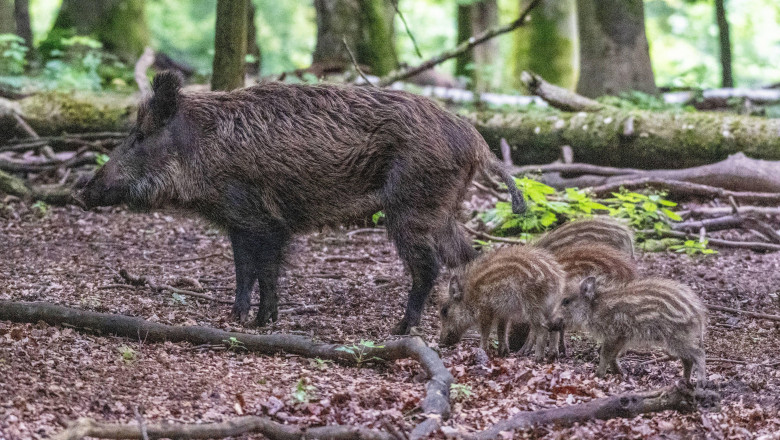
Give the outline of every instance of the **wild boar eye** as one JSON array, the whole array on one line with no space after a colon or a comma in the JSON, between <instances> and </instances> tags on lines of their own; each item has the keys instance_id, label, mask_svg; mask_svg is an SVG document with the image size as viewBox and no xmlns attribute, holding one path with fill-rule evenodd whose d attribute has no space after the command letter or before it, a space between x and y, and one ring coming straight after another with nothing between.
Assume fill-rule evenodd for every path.
<instances>
[{"instance_id":1,"label":"wild boar eye","mask_svg":"<svg viewBox=\"0 0 780 440\"><path fill-rule=\"evenodd\" d=\"M446 317L448 312L448 307L445 307L441 309L441 313L442 317Z\"/></svg>"},{"instance_id":2,"label":"wild boar eye","mask_svg":"<svg viewBox=\"0 0 780 440\"><path fill-rule=\"evenodd\" d=\"M567 298L563 299L562 303L561 303L563 307L570 305L572 301L570 298Z\"/></svg>"}]
</instances>

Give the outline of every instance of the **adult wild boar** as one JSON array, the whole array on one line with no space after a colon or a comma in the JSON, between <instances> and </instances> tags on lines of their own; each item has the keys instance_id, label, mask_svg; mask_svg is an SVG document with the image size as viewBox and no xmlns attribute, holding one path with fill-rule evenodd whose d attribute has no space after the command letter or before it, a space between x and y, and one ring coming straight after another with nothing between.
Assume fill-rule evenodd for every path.
<instances>
[{"instance_id":1,"label":"adult wild boar","mask_svg":"<svg viewBox=\"0 0 780 440\"><path fill-rule=\"evenodd\" d=\"M162 72L153 79L153 95L140 106L137 123L127 138L79 194L88 208L125 202L133 208L177 207L197 213L227 231L233 247L236 272L236 297L231 315L244 322L250 309L250 294L257 280L261 300L256 319L257 326L277 318L277 280L284 251L292 235L355 218L363 218L382 209L385 213L388 233L412 276L412 286L404 316L394 331L402 335L419 323L424 303L434 284L441 263L454 267L477 256L455 220L465 193L476 171L498 173L511 190L513 209L521 213L525 206L512 178L493 156L479 134L468 122L449 113L426 98L403 92L366 87L269 83L230 92L182 93L179 76Z\"/></svg>"}]
</instances>

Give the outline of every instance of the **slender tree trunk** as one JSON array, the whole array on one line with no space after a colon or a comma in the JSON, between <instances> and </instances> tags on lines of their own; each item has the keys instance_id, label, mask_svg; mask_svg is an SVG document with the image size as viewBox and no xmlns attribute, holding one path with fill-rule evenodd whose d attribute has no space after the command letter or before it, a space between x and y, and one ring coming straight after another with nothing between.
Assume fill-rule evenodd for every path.
<instances>
[{"instance_id":1,"label":"slender tree trunk","mask_svg":"<svg viewBox=\"0 0 780 440\"><path fill-rule=\"evenodd\" d=\"M459 44L473 36L472 15L473 4L459 4L457 6L457 43ZM457 57L455 71L456 76L463 77L472 78L472 72L474 59L472 51L466 51Z\"/></svg>"},{"instance_id":2,"label":"slender tree trunk","mask_svg":"<svg viewBox=\"0 0 780 440\"><path fill-rule=\"evenodd\" d=\"M246 52L247 34L248 0L218 0L217 5L215 39L215 53L213 63L212 90L230 90L243 87L245 70L244 61Z\"/></svg>"},{"instance_id":3,"label":"slender tree trunk","mask_svg":"<svg viewBox=\"0 0 780 440\"><path fill-rule=\"evenodd\" d=\"M577 6L580 41L580 73L577 92L583 96L594 97L608 94L615 95L634 90L652 94L657 93L649 53L649 48L645 33L643 0L578 0Z\"/></svg>"},{"instance_id":4,"label":"slender tree trunk","mask_svg":"<svg viewBox=\"0 0 780 440\"><path fill-rule=\"evenodd\" d=\"M48 39L59 39L65 36L72 35L74 29L77 35L93 36L104 45L106 50L117 55L127 62L135 62L138 57L149 43L149 32L145 17L145 0L63 0L60 10Z\"/></svg>"},{"instance_id":5,"label":"slender tree trunk","mask_svg":"<svg viewBox=\"0 0 780 440\"><path fill-rule=\"evenodd\" d=\"M727 88L735 87L732 74L732 54L730 40L730 32L725 5L725 0L715 0L716 20L719 31L720 56L722 79L722 87Z\"/></svg>"},{"instance_id":6,"label":"slender tree trunk","mask_svg":"<svg viewBox=\"0 0 780 440\"><path fill-rule=\"evenodd\" d=\"M513 84L518 87L522 84L520 77L522 72L528 70L538 74L551 83L572 90L576 87L579 67L579 45L577 25L577 13L576 0L560 0L549 2L545 2L531 12L531 20L528 26L522 27L516 31L514 40L513 77Z\"/></svg>"},{"instance_id":7,"label":"slender tree trunk","mask_svg":"<svg viewBox=\"0 0 780 440\"><path fill-rule=\"evenodd\" d=\"M312 64L337 65L348 69L352 64L348 49L344 45L344 40L360 65L367 67L371 74L385 76L399 65L395 49L393 24L394 10L389 0L314 0L317 17L317 40Z\"/></svg>"},{"instance_id":8,"label":"slender tree trunk","mask_svg":"<svg viewBox=\"0 0 780 440\"><path fill-rule=\"evenodd\" d=\"M29 0L15 0L14 4L15 6L15 11L14 11L16 27L16 34L20 37L24 39L28 48L32 49L33 45L33 38L30 19L29 8ZM32 52L28 52L29 55Z\"/></svg>"},{"instance_id":9,"label":"slender tree trunk","mask_svg":"<svg viewBox=\"0 0 780 440\"><path fill-rule=\"evenodd\" d=\"M16 33L16 27L14 15L14 4L13 0L0 0L0 34Z\"/></svg>"},{"instance_id":10,"label":"slender tree trunk","mask_svg":"<svg viewBox=\"0 0 780 440\"><path fill-rule=\"evenodd\" d=\"M255 60L246 64L246 70L248 75L255 76L259 74L261 67L261 49L257 41L257 32L255 24L255 19L256 9L254 4L251 0L248 2L247 31L247 54L252 56Z\"/></svg>"}]
</instances>

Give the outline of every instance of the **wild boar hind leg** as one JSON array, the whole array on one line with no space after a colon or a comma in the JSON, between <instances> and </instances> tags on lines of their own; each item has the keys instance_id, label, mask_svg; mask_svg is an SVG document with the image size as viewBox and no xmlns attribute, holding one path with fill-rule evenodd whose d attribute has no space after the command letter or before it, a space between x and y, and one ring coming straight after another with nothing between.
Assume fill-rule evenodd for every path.
<instances>
[{"instance_id":1,"label":"wild boar hind leg","mask_svg":"<svg viewBox=\"0 0 780 440\"><path fill-rule=\"evenodd\" d=\"M277 228L271 231L261 232L242 230L231 230L229 234L233 249L236 274L236 297L232 312L232 317L242 322L246 322L250 307L252 290L257 280L260 299L255 324L262 327L269 319L274 321L278 320L278 299L276 289L285 247L289 241L290 233L283 228Z\"/></svg>"}]
</instances>

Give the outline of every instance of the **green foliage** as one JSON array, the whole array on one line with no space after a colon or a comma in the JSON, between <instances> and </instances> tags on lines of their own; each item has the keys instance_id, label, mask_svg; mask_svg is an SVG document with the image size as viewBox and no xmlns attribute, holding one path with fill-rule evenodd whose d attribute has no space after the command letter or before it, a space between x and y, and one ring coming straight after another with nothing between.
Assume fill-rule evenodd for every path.
<instances>
[{"instance_id":1,"label":"green foliage","mask_svg":"<svg viewBox=\"0 0 780 440\"><path fill-rule=\"evenodd\" d=\"M36 215L37 216L41 218L46 216L49 210L49 206L46 202L39 200L34 203L31 207L34 211Z\"/></svg>"},{"instance_id":2,"label":"green foliage","mask_svg":"<svg viewBox=\"0 0 780 440\"><path fill-rule=\"evenodd\" d=\"M681 221L682 217L668 208L677 206L676 203L663 199L660 194L651 194L647 195L623 190L618 193L611 193L614 197L609 199L605 199L604 203L609 205L610 215L614 217L621 218L629 220L630 225L636 229L653 229L660 230L665 229L670 221Z\"/></svg>"},{"instance_id":3,"label":"green foliage","mask_svg":"<svg viewBox=\"0 0 780 440\"><path fill-rule=\"evenodd\" d=\"M307 380L301 377L292 390L291 395L292 399L295 404L307 404L313 399L316 392L316 388L312 385L307 384Z\"/></svg>"},{"instance_id":4,"label":"green foliage","mask_svg":"<svg viewBox=\"0 0 780 440\"><path fill-rule=\"evenodd\" d=\"M372 222L373 222L375 226L379 224L380 220L383 220L385 217L385 215L382 210L372 215Z\"/></svg>"},{"instance_id":5,"label":"green foliage","mask_svg":"<svg viewBox=\"0 0 780 440\"><path fill-rule=\"evenodd\" d=\"M605 199L594 199L586 191L573 188L558 192L554 188L528 178L516 179L519 188L523 191L528 207L526 213L519 215L512 214L510 202L498 202L494 208L478 215L494 234L502 236L512 235L527 240L564 222L597 214L607 214L613 217L627 220L631 227L638 230L648 229L663 230L668 229L669 223L682 220L680 216L672 210L677 204L664 198L664 193L654 193L644 194L622 190Z\"/></svg>"},{"instance_id":6,"label":"green foliage","mask_svg":"<svg viewBox=\"0 0 780 440\"><path fill-rule=\"evenodd\" d=\"M450 397L452 401L462 401L466 400L471 397L472 393L471 387L469 385L453 383L450 388Z\"/></svg>"},{"instance_id":7,"label":"green foliage","mask_svg":"<svg viewBox=\"0 0 780 440\"><path fill-rule=\"evenodd\" d=\"M101 153L96 155L95 160L96 158L96 163L98 167L99 168L106 164L109 160L110 159L108 155Z\"/></svg>"},{"instance_id":8,"label":"green foliage","mask_svg":"<svg viewBox=\"0 0 780 440\"><path fill-rule=\"evenodd\" d=\"M136 360L137 356L137 352L132 348L126 345L123 345L117 348L119 352L122 360L127 363L130 363Z\"/></svg>"},{"instance_id":9,"label":"green foliage","mask_svg":"<svg viewBox=\"0 0 780 440\"><path fill-rule=\"evenodd\" d=\"M24 43L23 39L13 34L0 34L0 75L18 75L23 74L26 64L26 55L28 50Z\"/></svg>"},{"instance_id":10,"label":"green foliage","mask_svg":"<svg viewBox=\"0 0 780 440\"><path fill-rule=\"evenodd\" d=\"M671 245L668 247L669 249L679 253L684 253L692 257L699 255L709 255L718 253L716 251L707 247L708 239L701 242L697 240L687 240L682 243L683 244Z\"/></svg>"},{"instance_id":11,"label":"green foliage","mask_svg":"<svg viewBox=\"0 0 780 440\"><path fill-rule=\"evenodd\" d=\"M367 357L368 352L373 349L384 348L384 346L376 345L375 341L367 340L361 340L360 343L346 346L339 347L335 350L345 352L353 356L356 364L359 367L365 363L371 361L383 361L383 359L375 356Z\"/></svg>"},{"instance_id":12,"label":"green foliage","mask_svg":"<svg viewBox=\"0 0 780 440\"><path fill-rule=\"evenodd\" d=\"M125 86L132 81L132 72L117 57L102 50L102 43L89 37L81 36L73 36L59 39L58 44L50 44L46 62L42 74L45 86L49 89L68 90L102 90L106 85Z\"/></svg>"},{"instance_id":13,"label":"green foliage","mask_svg":"<svg viewBox=\"0 0 780 440\"><path fill-rule=\"evenodd\" d=\"M243 343L235 337L229 337L228 339L221 341L228 345L227 350L237 352L241 350L245 350L246 351L247 349Z\"/></svg>"},{"instance_id":14,"label":"green foliage","mask_svg":"<svg viewBox=\"0 0 780 440\"><path fill-rule=\"evenodd\" d=\"M177 305L184 305L186 304L186 300L184 296L177 293L172 293L172 304Z\"/></svg>"}]
</instances>

